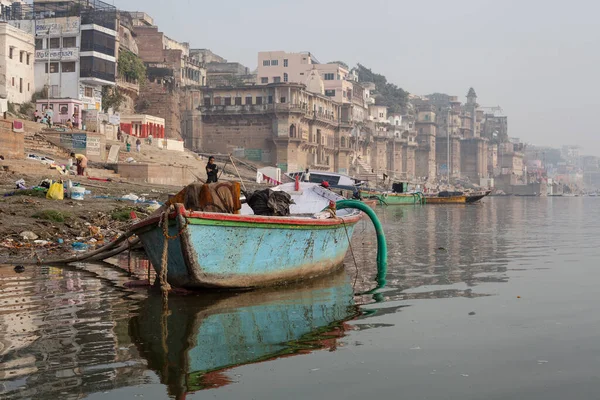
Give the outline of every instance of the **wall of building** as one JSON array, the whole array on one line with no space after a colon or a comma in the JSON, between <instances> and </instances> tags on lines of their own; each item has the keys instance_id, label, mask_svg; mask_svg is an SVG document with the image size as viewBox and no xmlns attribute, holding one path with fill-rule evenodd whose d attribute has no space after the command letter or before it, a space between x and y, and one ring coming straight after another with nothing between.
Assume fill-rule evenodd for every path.
<instances>
[{"instance_id":1,"label":"wall of building","mask_svg":"<svg viewBox=\"0 0 600 400\"><path fill-rule=\"evenodd\" d=\"M21 104L30 101L35 88L34 85L34 74L35 48L33 36L31 32L27 32L10 25L5 22L0 22L0 68L0 97L6 98L10 102ZM12 59L10 56L12 48Z\"/></svg>"},{"instance_id":2,"label":"wall of building","mask_svg":"<svg viewBox=\"0 0 600 400\"><path fill-rule=\"evenodd\" d=\"M116 167L116 173L130 181L134 182L176 186L184 186L198 180L187 167L169 166L153 164L131 163L119 163Z\"/></svg>"},{"instance_id":3,"label":"wall of building","mask_svg":"<svg viewBox=\"0 0 600 400\"><path fill-rule=\"evenodd\" d=\"M7 159L19 159L24 158L24 137L22 133L16 133L12 131L12 123L3 120L0 124L0 154Z\"/></svg>"}]
</instances>

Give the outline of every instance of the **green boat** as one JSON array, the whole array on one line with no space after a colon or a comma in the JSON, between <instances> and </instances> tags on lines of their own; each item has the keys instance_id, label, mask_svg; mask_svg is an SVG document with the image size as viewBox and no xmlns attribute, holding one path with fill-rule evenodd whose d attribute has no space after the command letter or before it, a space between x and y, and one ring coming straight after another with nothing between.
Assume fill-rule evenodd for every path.
<instances>
[{"instance_id":1,"label":"green boat","mask_svg":"<svg viewBox=\"0 0 600 400\"><path fill-rule=\"evenodd\" d=\"M387 192L365 191L361 191L361 197L367 199L377 199L381 205L408 205L425 204L424 198L422 193L418 192L414 193L399 193Z\"/></svg>"}]
</instances>

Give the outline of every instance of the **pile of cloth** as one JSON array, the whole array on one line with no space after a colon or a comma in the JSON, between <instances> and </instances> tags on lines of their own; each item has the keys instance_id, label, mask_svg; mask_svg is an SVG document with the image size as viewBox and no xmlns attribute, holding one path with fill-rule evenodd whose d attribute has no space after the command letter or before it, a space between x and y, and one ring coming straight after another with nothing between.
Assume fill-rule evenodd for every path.
<instances>
[{"instance_id":1,"label":"pile of cloth","mask_svg":"<svg viewBox=\"0 0 600 400\"><path fill-rule=\"evenodd\" d=\"M290 216L290 205L295 203L288 193L281 191L275 191L268 189L258 190L252 193L244 193L247 199L247 203L252 209L255 215L272 216Z\"/></svg>"},{"instance_id":2,"label":"pile of cloth","mask_svg":"<svg viewBox=\"0 0 600 400\"><path fill-rule=\"evenodd\" d=\"M239 182L221 182L208 184L196 183L190 184L168 201L171 204L182 203L187 210L236 214L240 214L241 204L240 196L241 192Z\"/></svg>"}]
</instances>

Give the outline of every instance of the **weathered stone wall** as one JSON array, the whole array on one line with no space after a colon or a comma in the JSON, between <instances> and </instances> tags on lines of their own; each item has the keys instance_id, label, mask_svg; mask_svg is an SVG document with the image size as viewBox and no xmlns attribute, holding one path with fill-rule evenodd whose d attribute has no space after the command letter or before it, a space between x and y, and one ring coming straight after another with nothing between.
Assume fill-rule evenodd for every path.
<instances>
[{"instance_id":1,"label":"weathered stone wall","mask_svg":"<svg viewBox=\"0 0 600 400\"><path fill-rule=\"evenodd\" d=\"M3 125L0 129L0 155L4 156L7 159L17 159L24 158L24 137L22 133L16 133L11 130L5 129Z\"/></svg>"},{"instance_id":2,"label":"weathered stone wall","mask_svg":"<svg viewBox=\"0 0 600 400\"><path fill-rule=\"evenodd\" d=\"M461 141L461 175L468 178L474 182L479 182L479 179L483 177L487 177L487 141L479 138L473 138L469 139L465 139Z\"/></svg>"},{"instance_id":3,"label":"weathered stone wall","mask_svg":"<svg viewBox=\"0 0 600 400\"><path fill-rule=\"evenodd\" d=\"M272 140L273 120L269 115L263 114L254 115L235 115L231 116L219 115L208 115L203 116L201 143L201 152L210 152L225 154L234 153L251 161L258 161L271 164L274 160L275 150Z\"/></svg>"},{"instance_id":4,"label":"weathered stone wall","mask_svg":"<svg viewBox=\"0 0 600 400\"><path fill-rule=\"evenodd\" d=\"M187 185L197 180L192 172L199 176L203 176L204 171L190 171L189 167L179 166L168 166L153 164L145 164L139 163L129 164L122 163L117 164L116 171L120 176L133 182L180 186Z\"/></svg>"},{"instance_id":5,"label":"weathered stone wall","mask_svg":"<svg viewBox=\"0 0 600 400\"><path fill-rule=\"evenodd\" d=\"M180 89L176 88L171 88L160 83L156 82L147 82L140 91L140 101L144 102L148 107L138 111L144 112L142 113L164 118L165 120L165 136L170 139L180 140L183 139L181 133Z\"/></svg>"}]
</instances>

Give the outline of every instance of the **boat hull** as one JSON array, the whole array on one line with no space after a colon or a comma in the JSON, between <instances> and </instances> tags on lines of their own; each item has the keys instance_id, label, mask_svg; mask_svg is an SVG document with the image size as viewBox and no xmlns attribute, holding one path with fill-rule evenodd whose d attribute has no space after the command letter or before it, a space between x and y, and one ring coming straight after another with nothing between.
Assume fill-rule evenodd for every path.
<instances>
[{"instance_id":1,"label":"boat hull","mask_svg":"<svg viewBox=\"0 0 600 400\"><path fill-rule=\"evenodd\" d=\"M423 196L418 193L411 194L393 193L361 192L361 196L365 198L370 199L374 198L378 200L380 204L389 205L408 205L423 204Z\"/></svg>"},{"instance_id":2,"label":"boat hull","mask_svg":"<svg viewBox=\"0 0 600 400\"><path fill-rule=\"evenodd\" d=\"M304 218L249 216L208 213L188 213L183 209L170 217L169 236L177 236L168 242L167 280L172 286L186 288L249 288L282 284L327 274L342 265L355 225L363 216L358 212L342 218L320 220ZM157 218L135 229L157 273L161 272L164 235Z\"/></svg>"},{"instance_id":3,"label":"boat hull","mask_svg":"<svg viewBox=\"0 0 600 400\"><path fill-rule=\"evenodd\" d=\"M467 200L467 196L462 195L464 196L455 196L441 197L425 196L425 204L431 204L435 205L444 204L466 204Z\"/></svg>"}]
</instances>

